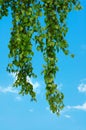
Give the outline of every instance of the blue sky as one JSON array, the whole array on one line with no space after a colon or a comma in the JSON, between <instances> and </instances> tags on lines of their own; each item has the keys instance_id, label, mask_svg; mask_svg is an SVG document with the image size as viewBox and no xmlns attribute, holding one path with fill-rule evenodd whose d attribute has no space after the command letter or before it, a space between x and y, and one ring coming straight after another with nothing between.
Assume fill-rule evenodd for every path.
<instances>
[{"instance_id":1,"label":"blue sky","mask_svg":"<svg viewBox=\"0 0 86 130\"><path fill-rule=\"evenodd\" d=\"M81 0L81 2L83 6L83 10L79 11L80 12L74 11L72 11L69 15L67 20L68 28L69 26L69 31L66 38L69 43L69 46L70 52L75 54L75 58L73 59L69 57L71 56L65 56L62 52L58 54L59 60L58 64L59 66L59 72L57 72L56 83L57 83L60 90L64 93L65 97L64 99L65 107L61 113L60 117L58 117L50 112L48 104L45 99L44 90L45 92L45 85L43 80L43 76L40 75L40 71L42 71L42 62L43 62L41 58L42 56L40 52L36 52L35 56L33 59L33 64L35 68L34 71L37 73L38 77L36 80L31 79L32 84L34 85L34 89L37 93L37 103L33 102L30 102L30 96L23 96L18 95L18 90L12 88L12 83L13 83L15 79L15 75L13 74L9 74L6 70L7 65L10 60L9 60L7 55L9 51L7 46L9 41L10 36L11 20L11 16L5 17L4 16L2 20L0 20L0 70L0 129L3 130L47 130L45 129L54 130L86 130L86 2L85 0Z\"/></svg>"}]
</instances>

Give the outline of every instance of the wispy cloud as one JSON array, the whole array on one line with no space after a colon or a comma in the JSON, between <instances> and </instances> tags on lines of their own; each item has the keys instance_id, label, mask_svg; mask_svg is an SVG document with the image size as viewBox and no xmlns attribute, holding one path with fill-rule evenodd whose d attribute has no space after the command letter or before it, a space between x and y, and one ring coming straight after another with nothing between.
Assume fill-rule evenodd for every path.
<instances>
[{"instance_id":1,"label":"wispy cloud","mask_svg":"<svg viewBox=\"0 0 86 130\"><path fill-rule=\"evenodd\" d=\"M31 83L33 85L33 89L35 92L40 93L40 85L38 81L35 81L35 82L30 78L27 76L27 81Z\"/></svg>"},{"instance_id":2,"label":"wispy cloud","mask_svg":"<svg viewBox=\"0 0 86 130\"><path fill-rule=\"evenodd\" d=\"M44 108L48 111L50 110L49 107Z\"/></svg>"},{"instance_id":3,"label":"wispy cloud","mask_svg":"<svg viewBox=\"0 0 86 130\"><path fill-rule=\"evenodd\" d=\"M3 88L5 87L0 87L0 93L16 93L17 95L18 92L19 91L10 86L7 87Z\"/></svg>"},{"instance_id":4,"label":"wispy cloud","mask_svg":"<svg viewBox=\"0 0 86 130\"><path fill-rule=\"evenodd\" d=\"M35 109L31 108L30 107L29 112L34 112L34 110Z\"/></svg>"},{"instance_id":5,"label":"wispy cloud","mask_svg":"<svg viewBox=\"0 0 86 130\"><path fill-rule=\"evenodd\" d=\"M70 119L71 117L71 116L66 114L65 116L64 114L64 117Z\"/></svg>"},{"instance_id":6,"label":"wispy cloud","mask_svg":"<svg viewBox=\"0 0 86 130\"><path fill-rule=\"evenodd\" d=\"M63 86L63 84L61 83L58 84L58 89L61 90Z\"/></svg>"},{"instance_id":7,"label":"wispy cloud","mask_svg":"<svg viewBox=\"0 0 86 130\"><path fill-rule=\"evenodd\" d=\"M15 72L11 73L10 72L10 76L14 79L14 83L17 79L17 77L18 71L17 73Z\"/></svg>"},{"instance_id":8,"label":"wispy cloud","mask_svg":"<svg viewBox=\"0 0 86 130\"><path fill-rule=\"evenodd\" d=\"M15 95L15 100L17 101L21 101L22 100L21 96L18 95L18 93L19 93L17 89L10 86L6 87L0 87L0 93L5 94L10 93Z\"/></svg>"},{"instance_id":9,"label":"wispy cloud","mask_svg":"<svg viewBox=\"0 0 86 130\"><path fill-rule=\"evenodd\" d=\"M65 110L60 111L60 116L62 116L68 119L70 119L72 117L68 114L65 113L69 110L66 108L63 109ZM52 114L53 114L51 110L50 111L49 107L44 108L51 113Z\"/></svg>"},{"instance_id":10,"label":"wispy cloud","mask_svg":"<svg viewBox=\"0 0 86 130\"><path fill-rule=\"evenodd\" d=\"M11 74L10 72L10 77L11 75L14 79L16 76L16 72L12 72Z\"/></svg>"},{"instance_id":11,"label":"wispy cloud","mask_svg":"<svg viewBox=\"0 0 86 130\"><path fill-rule=\"evenodd\" d=\"M86 83L80 83L78 87L78 91L84 93L86 93Z\"/></svg>"},{"instance_id":12,"label":"wispy cloud","mask_svg":"<svg viewBox=\"0 0 86 130\"><path fill-rule=\"evenodd\" d=\"M38 81L33 81L33 79L28 77L27 75L27 81L33 85L33 90L38 93L40 93L40 85ZM14 80L14 83L17 78L17 73L13 73L15 72L11 73L10 77L11 75Z\"/></svg>"},{"instance_id":13,"label":"wispy cloud","mask_svg":"<svg viewBox=\"0 0 86 130\"><path fill-rule=\"evenodd\" d=\"M22 99L20 96L16 96L16 100L19 101L23 100Z\"/></svg>"},{"instance_id":14,"label":"wispy cloud","mask_svg":"<svg viewBox=\"0 0 86 130\"><path fill-rule=\"evenodd\" d=\"M66 109L69 109L67 110L72 109L79 110L86 111L86 102L81 105L71 106L67 106Z\"/></svg>"},{"instance_id":15,"label":"wispy cloud","mask_svg":"<svg viewBox=\"0 0 86 130\"><path fill-rule=\"evenodd\" d=\"M75 106L72 108L76 109L86 111L86 103L83 103L85 104Z\"/></svg>"}]
</instances>

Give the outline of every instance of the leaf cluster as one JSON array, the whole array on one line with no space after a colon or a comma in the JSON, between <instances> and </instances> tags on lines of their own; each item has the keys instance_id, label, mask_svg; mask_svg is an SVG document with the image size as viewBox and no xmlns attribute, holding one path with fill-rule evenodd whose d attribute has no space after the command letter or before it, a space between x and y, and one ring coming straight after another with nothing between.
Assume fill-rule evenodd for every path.
<instances>
[{"instance_id":1,"label":"leaf cluster","mask_svg":"<svg viewBox=\"0 0 86 130\"><path fill-rule=\"evenodd\" d=\"M33 45L32 39L35 41L37 50L42 52L44 59L45 63L43 66L43 71L44 79L46 86L46 99L48 102L50 106L51 111L54 113L59 114L60 110L64 107L63 101L64 95L58 89L57 85L56 85L54 79L55 81L56 72L58 71L57 60L58 62L57 55L57 54L61 49L65 55L69 55L68 44L65 38L67 31L68 33L68 28L66 22L67 17L69 12L73 10L74 9L78 10L81 9L80 2L77 0L37 0L39 1L33 0L0 0L0 19L4 16L8 16L8 9L10 6L12 16L12 20L11 37L8 45L9 49L9 58L11 58L11 62L8 64L7 71L16 73L17 78L13 86L16 87L20 86L21 88L20 94L24 95L29 93L34 101L35 99L36 101L36 94L33 90L33 86L27 79L27 77L31 78L32 77L36 77L36 73L35 75L33 71L32 58L34 54L34 53L32 49ZM45 24L45 26L41 26L41 21L40 19L44 20ZM75 55L71 55L72 57Z\"/></svg>"}]
</instances>

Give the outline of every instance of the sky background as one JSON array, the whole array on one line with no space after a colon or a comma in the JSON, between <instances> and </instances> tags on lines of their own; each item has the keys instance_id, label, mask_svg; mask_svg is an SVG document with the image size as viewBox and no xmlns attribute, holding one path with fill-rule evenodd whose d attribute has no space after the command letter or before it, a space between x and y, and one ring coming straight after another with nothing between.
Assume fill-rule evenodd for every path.
<instances>
[{"instance_id":1,"label":"sky background","mask_svg":"<svg viewBox=\"0 0 86 130\"><path fill-rule=\"evenodd\" d=\"M7 17L3 17L3 18L0 22L0 130L48 130L46 129L53 130L86 130L86 0L81 0L81 3L83 7L83 10L79 11L72 11L69 15L67 20L68 28L69 26L69 31L66 38L69 44L69 48L70 52L75 54L75 58L73 59L69 57L71 56L66 56L61 52L57 54L59 58L58 67L59 65L59 72L57 72L56 80L55 80L58 85L59 89L63 92L65 96L64 101L65 107L61 112L61 113L60 117L57 117L54 113L53 115L49 109L49 108L48 104L45 99L45 85L43 79L43 75L42 77L40 73L42 70L42 63L43 65L42 55L40 52L36 52L34 57L33 60L33 66L35 67L34 71L37 73L38 77L37 79L31 79L31 83L33 84L34 88L34 89L37 93L37 103L33 102L30 101L30 97L29 95L25 96L18 95L18 90L11 87L15 79L15 75L13 74L9 74L6 70L7 65L10 61L8 58L8 52L9 54L8 45L10 37L10 29L12 25L11 22L11 14Z\"/></svg>"}]
</instances>

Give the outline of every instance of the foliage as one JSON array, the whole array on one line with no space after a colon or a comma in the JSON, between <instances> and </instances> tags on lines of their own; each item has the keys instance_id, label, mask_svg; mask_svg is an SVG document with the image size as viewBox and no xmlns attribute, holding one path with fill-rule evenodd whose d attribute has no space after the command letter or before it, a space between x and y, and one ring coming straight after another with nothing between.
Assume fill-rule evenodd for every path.
<instances>
[{"instance_id":1,"label":"foliage","mask_svg":"<svg viewBox=\"0 0 86 130\"><path fill-rule=\"evenodd\" d=\"M11 33L11 37L8 46L10 51L8 55L12 62L8 64L7 71L16 73L17 78L14 84L13 83L14 87L16 87L20 86L21 88L20 94L24 95L29 93L34 101L35 99L36 101L36 94L33 90L33 87L31 83L27 81L27 76L32 77L36 77L36 75L33 71L32 60L34 53L32 49L33 44L32 39L34 40L37 45L37 50L42 52L44 58L45 64L43 67L44 80L46 85L46 98L49 103L51 109L53 113L59 114L59 112L64 106L63 101L64 95L58 90L57 85L54 80L56 75L56 73L58 70L57 61L58 61L57 57L57 53L61 50L63 51L65 55L69 55L68 45L67 41L65 39L66 34L68 30L66 23L66 20L69 12L70 12L74 9L78 10L81 9L80 2L77 0L23 0L0 0L0 19L4 16L8 16L8 12L9 7L11 9L12 19L12 24L13 24ZM41 26L41 21L40 19L44 20L45 24L45 26Z\"/></svg>"}]
</instances>

